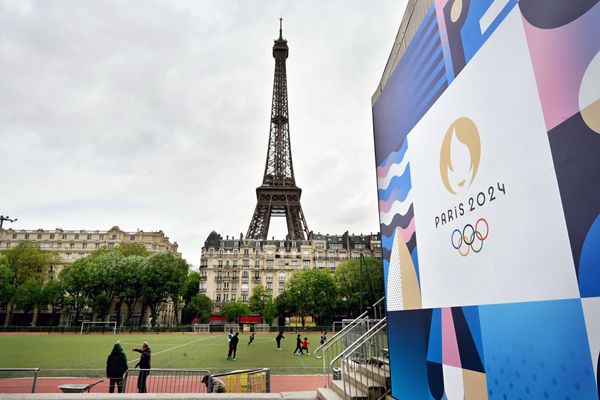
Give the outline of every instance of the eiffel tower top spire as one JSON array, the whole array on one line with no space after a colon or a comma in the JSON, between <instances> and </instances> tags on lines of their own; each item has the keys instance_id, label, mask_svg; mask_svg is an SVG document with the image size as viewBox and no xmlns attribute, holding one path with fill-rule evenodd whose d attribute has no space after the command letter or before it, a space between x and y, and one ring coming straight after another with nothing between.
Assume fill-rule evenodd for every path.
<instances>
[{"instance_id":1,"label":"eiffel tower top spire","mask_svg":"<svg viewBox=\"0 0 600 400\"><path fill-rule=\"evenodd\" d=\"M274 41L273 50L273 56L275 60L275 66L269 139L265 168L262 185L256 189L257 195L257 204L246 237L256 239L266 239L271 217L276 216L286 217L288 231L287 239L304 239L309 232L300 203L301 189L296 186L294 175L291 151L287 88L286 61L289 54L287 40L283 39L282 30L282 21L280 17L279 38Z\"/></svg>"}]
</instances>

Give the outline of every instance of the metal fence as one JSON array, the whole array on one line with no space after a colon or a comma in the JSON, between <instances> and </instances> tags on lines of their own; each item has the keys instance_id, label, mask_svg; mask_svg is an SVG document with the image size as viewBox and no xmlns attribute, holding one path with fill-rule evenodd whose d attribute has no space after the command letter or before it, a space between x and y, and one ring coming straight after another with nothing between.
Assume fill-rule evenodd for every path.
<instances>
[{"instance_id":1,"label":"metal fence","mask_svg":"<svg viewBox=\"0 0 600 400\"><path fill-rule=\"evenodd\" d=\"M0 378L2 381L2 385L0 385L0 393L18 393L29 387L31 388L31 393L35 393L37 381L40 368L0 368Z\"/></svg>"},{"instance_id":2,"label":"metal fence","mask_svg":"<svg viewBox=\"0 0 600 400\"><path fill-rule=\"evenodd\" d=\"M202 382L202 378L206 375L211 375L210 371L201 369L152 369L148 370L140 369L129 369L125 374L123 378L125 393L136 393L140 392L155 393L204 393L208 392L207 386Z\"/></svg>"},{"instance_id":3,"label":"metal fence","mask_svg":"<svg viewBox=\"0 0 600 400\"><path fill-rule=\"evenodd\" d=\"M271 376L269 368L261 368L263 369L245 370L241 370L220 374L213 375L224 382L226 387L226 392L231 393L270 393L270 378Z\"/></svg>"}]
</instances>

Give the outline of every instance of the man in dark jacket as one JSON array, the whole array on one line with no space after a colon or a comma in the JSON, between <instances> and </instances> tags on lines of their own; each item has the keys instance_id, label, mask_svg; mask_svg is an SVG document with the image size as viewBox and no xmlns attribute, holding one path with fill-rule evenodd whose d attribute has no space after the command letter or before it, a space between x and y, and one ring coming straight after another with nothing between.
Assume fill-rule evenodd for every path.
<instances>
[{"instance_id":1,"label":"man in dark jacket","mask_svg":"<svg viewBox=\"0 0 600 400\"><path fill-rule=\"evenodd\" d=\"M128 370L127 359L120 344L116 343L107 359L106 370L106 375L109 380L109 393L114 393L114 387L116 386L119 394L123 392L123 375Z\"/></svg>"},{"instance_id":2,"label":"man in dark jacket","mask_svg":"<svg viewBox=\"0 0 600 400\"><path fill-rule=\"evenodd\" d=\"M141 353L140 359L135 368L139 367L140 371L137 384L139 394L140 393L146 393L147 390L146 385L146 379L150 372L151 364L151 351L149 347L148 342L143 342L142 349L133 348L132 351Z\"/></svg>"},{"instance_id":3,"label":"man in dark jacket","mask_svg":"<svg viewBox=\"0 0 600 400\"><path fill-rule=\"evenodd\" d=\"M302 343L301 336L299 333L297 336L296 343L296 347L294 351L294 355L300 355L300 354L302 351Z\"/></svg>"},{"instance_id":4,"label":"man in dark jacket","mask_svg":"<svg viewBox=\"0 0 600 400\"><path fill-rule=\"evenodd\" d=\"M275 338L277 345L277 350L281 350L280 345L281 341L284 337L283 332L284 334L283 330L281 330L276 337L276 340Z\"/></svg>"},{"instance_id":5,"label":"man in dark jacket","mask_svg":"<svg viewBox=\"0 0 600 400\"><path fill-rule=\"evenodd\" d=\"M237 351L237 347L239 340L239 332L236 332L234 336L231 339L229 345L228 359L231 360L235 361L236 351Z\"/></svg>"}]
</instances>

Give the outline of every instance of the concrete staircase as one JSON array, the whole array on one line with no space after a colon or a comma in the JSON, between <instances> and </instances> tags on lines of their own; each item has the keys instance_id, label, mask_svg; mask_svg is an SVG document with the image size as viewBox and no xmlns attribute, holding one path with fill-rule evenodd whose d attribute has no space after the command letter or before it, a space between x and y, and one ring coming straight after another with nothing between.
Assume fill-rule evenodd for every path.
<instances>
[{"instance_id":1,"label":"concrete staircase","mask_svg":"<svg viewBox=\"0 0 600 400\"><path fill-rule=\"evenodd\" d=\"M376 400L384 397L390 385L390 381L389 360L385 351L382 357L372 357L365 361L344 360L341 364L341 379L333 379L329 388L319 388L317 392L318 399L323 400Z\"/></svg>"}]
</instances>

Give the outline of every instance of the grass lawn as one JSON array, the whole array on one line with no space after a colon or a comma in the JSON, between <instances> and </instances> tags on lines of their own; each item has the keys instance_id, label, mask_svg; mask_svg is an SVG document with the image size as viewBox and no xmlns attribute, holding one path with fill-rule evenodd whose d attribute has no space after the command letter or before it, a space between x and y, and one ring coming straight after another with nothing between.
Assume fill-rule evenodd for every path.
<instances>
[{"instance_id":1,"label":"grass lawn","mask_svg":"<svg viewBox=\"0 0 600 400\"><path fill-rule=\"evenodd\" d=\"M107 358L117 340L121 343L131 368L135 366L140 354L131 351L132 347L141 348L142 341L148 341L152 352L152 368L209 369L213 374L238 369L271 368L271 374L314 374L322 372L322 360L314 359L312 351L319 346L320 334L307 334L310 345L311 355L297 356L293 354L296 334L292 333L285 334L280 351L276 350L275 333L257 333L254 342L248 347L248 334L240 334L240 340L237 351L236 361L230 361L226 359L228 347L226 333L202 334L161 334L150 333L117 335L107 334L90 334L86 335L66 334L0 334L0 368L27 368L40 367L40 376L104 376Z\"/></svg>"}]
</instances>

